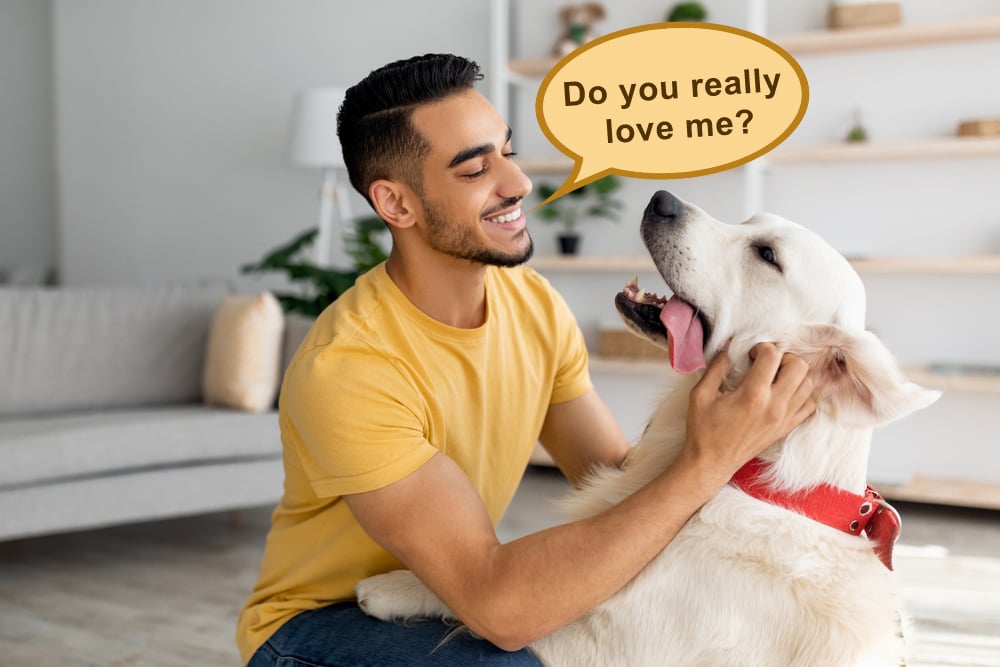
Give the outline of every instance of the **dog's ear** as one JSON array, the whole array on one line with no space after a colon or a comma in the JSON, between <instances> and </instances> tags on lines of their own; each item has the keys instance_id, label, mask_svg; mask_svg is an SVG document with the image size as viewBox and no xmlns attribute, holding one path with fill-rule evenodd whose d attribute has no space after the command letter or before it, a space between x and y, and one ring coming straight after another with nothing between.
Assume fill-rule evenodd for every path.
<instances>
[{"instance_id":1,"label":"dog's ear","mask_svg":"<svg viewBox=\"0 0 1000 667\"><path fill-rule=\"evenodd\" d=\"M808 364L817 389L818 408L833 411L834 419L856 426L875 426L887 423L929 406L940 397L941 392L926 389L907 380L892 355L872 332L850 333L838 327L825 325L808 325L797 329L788 337L786 350L803 358Z\"/></svg>"}]
</instances>

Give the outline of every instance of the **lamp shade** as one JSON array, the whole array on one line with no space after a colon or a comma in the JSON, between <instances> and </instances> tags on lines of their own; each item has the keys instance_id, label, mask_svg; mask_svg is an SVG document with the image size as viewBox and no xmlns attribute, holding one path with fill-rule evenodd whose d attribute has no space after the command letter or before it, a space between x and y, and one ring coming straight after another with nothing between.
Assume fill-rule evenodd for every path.
<instances>
[{"instance_id":1,"label":"lamp shade","mask_svg":"<svg viewBox=\"0 0 1000 667\"><path fill-rule=\"evenodd\" d=\"M344 99L345 89L336 87L309 89L296 95L292 125L290 147L290 160L296 164L313 167L344 167L342 152L337 133L337 113Z\"/></svg>"}]
</instances>

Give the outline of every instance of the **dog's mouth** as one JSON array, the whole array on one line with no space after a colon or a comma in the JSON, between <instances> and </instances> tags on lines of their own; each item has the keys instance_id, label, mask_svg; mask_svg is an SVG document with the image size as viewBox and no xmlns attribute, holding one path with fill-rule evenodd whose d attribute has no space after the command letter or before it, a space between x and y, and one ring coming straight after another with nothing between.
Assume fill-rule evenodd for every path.
<instances>
[{"instance_id":1,"label":"dog's mouth","mask_svg":"<svg viewBox=\"0 0 1000 667\"><path fill-rule=\"evenodd\" d=\"M615 304L619 312L632 329L668 349L671 366L679 373L690 374L705 367L705 344L711 333L710 321L701 310L676 294L668 299L653 293L641 291L638 285L637 278L633 277L623 290L616 295Z\"/></svg>"}]
</instances>

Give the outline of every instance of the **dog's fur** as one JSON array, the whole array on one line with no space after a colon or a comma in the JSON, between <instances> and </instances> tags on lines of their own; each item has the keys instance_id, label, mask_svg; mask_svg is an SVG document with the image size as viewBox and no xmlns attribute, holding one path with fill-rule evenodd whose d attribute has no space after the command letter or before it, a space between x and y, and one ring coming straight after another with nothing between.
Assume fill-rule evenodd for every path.
<instances>
[{"instance_id":1,"label":"dog's fur","mask_svg":"<svg viewBox=\"0 0 1000 667\"><path fill-rule=\"evenodd\" d=\"M897 665L899 660L898 623L887 572L867 541L758 500L728 485L698 511L669 545L631 583L595 609L530 646L546 665L803 666ZM814 233L776 216L761 214L740 225L726 225L665 193L656 193L641 224L643 237L661 275L675 294L697 308L705 326L704 356L709 360L725 348L734 364L730 382L737 385L749 367L748 352L757 341L772 341L807 360L818 387L817 413L761 456L773 464L773 485L786 490L805 489L824 482L863 495L872 428L931 404L939 395L907 382L888 351L864 326L865 297L862 283L848 263ZM684 444L688 393L701 374L682 377L661 403L623 469L602 470L565 501L570 518L590 517L616 504L657 476L675 459ZM384 619L451 615L445 606L408 571L399 571L363 580L356 590L366 612ZM638 323L619 302L625 321L638 333L666 347L666 335L651 322Z\"/></svg>"}]
</instances>

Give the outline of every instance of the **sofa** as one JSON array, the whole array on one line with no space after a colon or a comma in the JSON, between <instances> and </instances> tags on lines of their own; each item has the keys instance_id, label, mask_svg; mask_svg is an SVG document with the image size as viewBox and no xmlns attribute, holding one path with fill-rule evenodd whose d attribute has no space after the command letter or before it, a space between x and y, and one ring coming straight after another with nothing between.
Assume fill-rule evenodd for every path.
<instances>
[{"instance_id":1,"label":"sofa","mask_svg":"<svg viewBox=\"0 0 1000 667\"><path fill-rule=\"evenodd\" d=\"M282 491L282 463L275 399L284 367L311 324L310 319L284 315L271 294L231 295L222 284L199 284L146 288L1 288L0 295L0 539L4 540L125 523L276 503Z\"/></svg>"}]
</instances>

